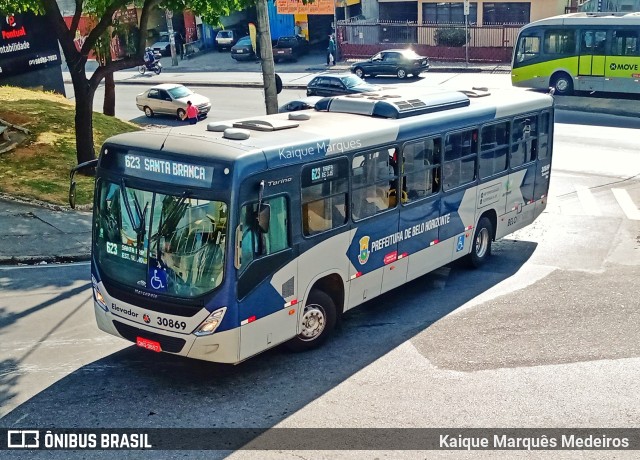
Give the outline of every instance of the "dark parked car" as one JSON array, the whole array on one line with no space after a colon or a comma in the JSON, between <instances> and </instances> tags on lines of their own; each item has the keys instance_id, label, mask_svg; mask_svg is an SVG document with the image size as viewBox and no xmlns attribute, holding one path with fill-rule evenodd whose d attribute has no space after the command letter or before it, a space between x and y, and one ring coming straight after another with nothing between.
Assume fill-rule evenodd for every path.
<instances>
[{"instance_id":1,"label":"dark parked car","mask_svg":"<svg viewBox=\"0 0 640 460\"><path fill-rule=\"evenodd\" d=\"M300 110L304 110L313 109L318 101L323 98L320 96L308 96L310 97L296 99L287 103L283 105L279 108L279 113L299 111Z\"/></svg>"},{"instance_id":2,"label":"dark parked car","mask_svg":"<svg viewBox=\"0 0 640 460\"><path fill-rule=\"evenodd\" d=\"M321 74L313 78L307 86L307 96L334 96L339 95L360 93L381 90L380 86L368 84L363 80L355 75L347 73L341 74Z\"/></svg>"},{"instance_id":3,"label":"dark parked car","mask_svg":"<svg viewBox=\"0 0 640 460\"><path fill-rule=\"evenodd\" d=\"M379 52L368 60L357 62L351 65L351 71L359 77L363 77L368 74L373 77L377 75L396 75L399 79L403 79L411 75L417 77L420 73L429 69L429 58L421 56L411 49L392 49Z\"/></svg>"},{"instance_id":4,"label":"dark parked car","mask_svg":"<svg viewBox=\"0 0 640 460\"><path fill-rule=\"evenodd\" d=\"M253 60L259 58L254 51L250 36L245 36L238 40L238 41L231 49L231 57L238 61L249 60Z\"/></svg>"},{"instance_id":5,"label":"dark parked car","mask_svg":"<svg viewBox=\"0 0 640 460\"><path fill-rule=\"evenodd\" d=\"M308 52L309 44L307 40L299 36L286 36L279 38L273 48L273 57L275 62L282 60L296 60L301 56Z\"/></svg>"}]
</instances>

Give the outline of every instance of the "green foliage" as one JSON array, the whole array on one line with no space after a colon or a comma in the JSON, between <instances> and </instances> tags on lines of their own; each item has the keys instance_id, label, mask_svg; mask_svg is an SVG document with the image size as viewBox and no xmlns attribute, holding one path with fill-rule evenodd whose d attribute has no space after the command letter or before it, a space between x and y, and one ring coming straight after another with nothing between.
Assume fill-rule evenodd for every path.
<instances>
[{"instance_id":1,"label":"green foliage","mask_svg":"<svg viewBox=\"0 0 640 460\"><path fill-rule=\"evenodd\" d=\"M10 152L0 155L0 192L22 197L36 199L66 206L68 201L69 179L69 169L77 164L76 159L74 120L74 104L62 95L7 86L0 86L0 118L9 122L29 129L31 133L25 142ZM98 113L93 113L93 130L96 151L107 138L117 134L140 130L137 125ZM77 175L77 204L82 205L92 202L94 181L93 177Z\"/></svg>"},{"instance_id":2,"label":"green foliage","mask_svg":"<svg viewBox=\"0 0 640 460\"><path fill-rule=\"evenodd\" d=\"M435 35L435 41L438 46L457 47L461 47L465 45L470 38L470 33L467 34L467 40L465 40L465 30L461 28L442 28L436 30Z\"/></svg>"}]
</instances>

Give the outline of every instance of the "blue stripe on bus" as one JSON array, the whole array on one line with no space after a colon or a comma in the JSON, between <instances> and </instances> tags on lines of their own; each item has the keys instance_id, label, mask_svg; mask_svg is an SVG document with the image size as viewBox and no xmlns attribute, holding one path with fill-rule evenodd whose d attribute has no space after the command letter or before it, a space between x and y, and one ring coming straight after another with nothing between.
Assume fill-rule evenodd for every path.
<instances>
[{"instance_id":1,"label":"blue stripe on bus","mask_svg":"<svg viewBox=\"0 0 640 460\"><path fill-rule=\"evenodd\" d=\"M238 316L236 326L240 326L241 322L249 317L254 316L259 319L281 310L284 308L285 300L271 284L272 275L265 279L243 299L238 304Z\"/></svg>"}]
</instances>

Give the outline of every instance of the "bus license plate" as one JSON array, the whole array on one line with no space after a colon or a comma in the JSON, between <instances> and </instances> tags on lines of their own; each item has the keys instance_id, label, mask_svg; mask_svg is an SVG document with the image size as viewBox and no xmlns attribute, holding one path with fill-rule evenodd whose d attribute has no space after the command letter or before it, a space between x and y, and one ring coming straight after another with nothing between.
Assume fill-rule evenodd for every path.
<instances>
[{"instance_id":1,"label":"bus license plate","mask_svg":"<svg viewBox=\"0 0 640 460\"><path fill-rule=\"evenodd\" d=\"M156 352L161 352L162 350L159 342L154 341L144 338L140 337L136 337L136 342L137 346Z\"/></svg>"}]
</instances>

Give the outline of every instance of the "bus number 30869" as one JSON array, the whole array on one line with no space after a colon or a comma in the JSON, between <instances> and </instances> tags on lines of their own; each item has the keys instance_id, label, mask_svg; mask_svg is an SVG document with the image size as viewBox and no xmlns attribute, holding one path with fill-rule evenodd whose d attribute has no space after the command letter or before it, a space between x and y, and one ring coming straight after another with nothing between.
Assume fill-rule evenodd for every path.
<instances>
[{"instance_id":1,"label":"bus number 30869","mask_svg":"<svg viewBox=\"0 0 640 460\"><path fill-rule=\"evenodd\" d=\"M182 330L186 329L186 322L182 321L183 322L175 321L172 319L162 318L164 317L158 317L157 320L157 324L161 326L178 329L182 329Z\"/></svg>"}]
</instances>

